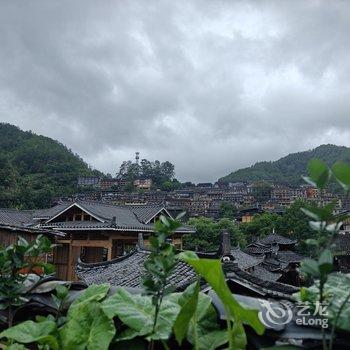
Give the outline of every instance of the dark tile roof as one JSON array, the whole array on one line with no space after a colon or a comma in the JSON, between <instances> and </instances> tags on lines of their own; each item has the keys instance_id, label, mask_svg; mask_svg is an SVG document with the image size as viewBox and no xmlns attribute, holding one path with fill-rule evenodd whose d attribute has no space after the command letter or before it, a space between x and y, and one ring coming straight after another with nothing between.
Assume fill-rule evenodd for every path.
<instances>
[{"instance_id":1,"label":"dark tile roof","mask_svg":"<svg viewBox=\"0 0 350 350\"><path fill-rule=\"evenodd\" d=\"M65 230L72 230L76 231L81 230L93 230L116 231L130 231L147 232L151 233L154 232L154 228L153 224L144 224L136 222L122 223L118 224L114 224L110 221L105 222L93 221L66 221L62 222L54 222L41 225L41 227ZM185 226L182 226L175 231L177 233L193 233L193 228Z\"/></svg>"},{"instance_id":2,"label":"dark tile roof","mask_svg":"<svg viewBox=\"0 0 350 350\"><path fill-rule=\"evenodd\" d=\"M55 216L63 210L69 207L74 202L65 202L61 203L49 208L39 209L35 210L33 214L33 219L48 219Z\"/></svg>"},{"instance_id":3,"label":"dark tile roof","mask_svg":"<svg viewBox=\"0 0 350 350\"><path fill-rule=\"evenodd\" d=\"M340 233L334 238L333 242L335 250L335 255L350 255L350 234L346 233Z\"/></svg>"},{"instance_id":4,"label":"dark tile roof","mask_svg":"<svg viewBox=\"0 0 350 350\"><path fill-rule=\"evenodd\" d=\"M234 260L238 265L238 267L244 270L258 265L262 263L264 259L264 256L257 257L246 253L239 248L233 248L235 249L231 249L231 255L234 259Z\"/></svg>"},{"instance_id":5,"label":"dark tile roof","mask_svg":"<svg viewBox=\"0 0 350 350\"><path fill-rule=\"evenodd\" d=\"M142 286L142 282L141 277L144 271L143 266L145 261L149 255L148 251L138 248L127 255L106 262L91 264L87 264L80 261L76 267L76 273L79 278L88 285L95 283L109 283L114 286L118 286L138 288ZM177 265L174 272L169 279L168 286L176 286L177 291L184 289L195 280L196 275L192 268L185 263L180 261Z\"/></svg>"},{"instance_id":6,"label":"dark tile roof","mask_svg":"<svg viewBox=\"0 0 350 350\"><path fill-rule=\"evenodd\" d=\"M286 284L278 282L270 281L265 280L261 278L250 273L246 272L241 269L233 262L228 262L223 265L223 268L226 274L226 279L228 280L232 279L233 282L239 282L249 288L249 286L254 290L259 291L262 295L269 296L275 298L279 298L292 299L292 294L296 293L299 289L299 288Z\"/></svg>"},{"instance_id":7,"label":"dark tile roof","mask_svg":"<svg viewBox=\"0 0 350 350\"><path fill-rule=\"evenodd\" d=\"M305 257L300 254L293 251L287 250L281 250L277 252L277 259L284 262L293 263L298 263L302 261Z\"/></svg>"},{"instance_id":8,"label":"dark tile roof","mask_svg":"<svg viewBox=\"0 0 350 350\"><path fill-rule=\"evenodd\" d=\"M89 230L93 229L110 228L111 226L110 222L88 221L64 221L60 222L51 222L46 224L42 224L41 227L69 230L73 230L85 229Z\"/></svg>"},{"instance_id":9,"label":"dark tile roof","mask_svg":"<svg viewBox=\"0 0 350 350\"><path fill-rule=\"evenodd\" d=\"M78 200L74 202L64 202L50 208L31 211L4 210L0 211L0 222L14 224L18 224L24 222L28 225L35 225L39 223L39 220L46 220L39 225L45 228L52 228L66 230L81 230L106 229L122 231L133 231L154 232L153 224L145 224L161 211L166 209L163 205L151 205L127 206L107 204L101 202L91 201L82 201ZM56 217L75 204L95 217L99 221L77 221L51 222L52 219ZM180 233L191 233L196 231L192 227L186 226L182 226L175 232Z\"/></svg>"},{"instance_id":10,"label":"dark tile roof","mask_svg":"<svg viewBox=\"0 0 350 350\"><path fill-rule=\"evenodd\" d=\"M281 271L287 268L289 264L288 262L281 261L276 257L269 257L271 258L266 258L262 264L264 268L271 272Z\"/></svg>"},{"instance_id":11,"label":"dark tile roof","mask_svg":"<svg viewBox=\"0 0 350 350\"><path fill-rule=\"evenodd\" d=\"M147 223L159 213L164 210L166 210L164 206L165 205L159 204L155 205L132 205L128 206L133 212L141 223Z\"/></svg>"},{"instance_id":12,"label":"dark tile roof","mask_svg":"<svg viewBox=\"0 0 350 350\"><path fill-rule=\"evenodd\" d=\"M0 209L0 223L5 224L26 226L31 224L32 222L32 218L34 211L30 210L24 210L20 211L15 209Z\"/></svg>"},{"instance_id":13,"label":"dark tile roof","mask_svg":"<svg viewBox=\"0 0 350 350\"><path fill-rule=\"evenodd\" d=\"M259 255L267 253L272 251L272 247L269 245L265 245L257 242L255 243L249 244L244 250L246 253L255 255Z\"/></svg>"},{"instance_id":14,"label":"dark tile roof","mask_svg":"<svg viewBox=\"0 0 350 350\"><path fill-rule=\"evenodd\" d=\"M282 275L281 273L274 273L269 271L262 266L260 265L256 266L255 266L252 272L250 272L252 275L266 281L274 282L278 280Z\"/></svg>"},{"instance_id":15,"label":"dark tile roof","mask_svg":"<svg viewBox=\"0 0 350 350\"><path fill-rule=\"evenodd\" d=\"M283 245L296 244L297 242L297 240L293 240L283 236L276 234L273 233L263 238L258 240L258 242L265 245L269 245L276 244Z\"/></svg>"},{"instance_id":16,"label":"dark tile roof","mask_svg":"<svg viewBox=\"0 0 350 350\"><path fill-rule=\"evenodd\" d=\"M34 227L17 225L13 225L2 223L0 223L0 227L3 231L4 230L12 231L16 233L23 233L21 232L28 233L41 234L45 235L56 236L64 237L65 233L58 230L47 229L39 227Z\"/></svg>"},{"instance_id":17,"label":"dark tile roof","mask_svg":"<svg viewBox=\"0 0 350 350\"><path fill-rule=\"evenodd\" d=\"M134 288L140 288L142 284L141 277L143 273L143 265L148 256L148 251L138 248L125 256L109 261L98 263L84 263L79 261L76 266L76 273L79 279L88 285L95 283L109 283L114 286L120 286ZM292 298L289 296L299 290L298 288L280 283L260 278L242 270L235 262L223 262L223 268L227 279L239 283L252 290L261 292L259 294L281 298ZM180 261L177 265L174 272L170 278L168 285L174 286L178 290L182 290L192 283L196 280L196 275L192 268L185 263Z\"/></svg>"}]
</instances>

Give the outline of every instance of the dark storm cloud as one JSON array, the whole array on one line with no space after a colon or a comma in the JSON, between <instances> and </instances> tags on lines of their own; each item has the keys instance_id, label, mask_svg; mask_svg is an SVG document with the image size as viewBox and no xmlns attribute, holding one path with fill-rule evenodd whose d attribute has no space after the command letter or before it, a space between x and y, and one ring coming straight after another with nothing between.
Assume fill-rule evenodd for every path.
<instances>
[{"instance_id":1,"label":"dark storm cloud","mask_svg":"<svg viewBox=\"0 0 350 350\"><path fill-rule=\"evenodd\" d=\"M57 139L77 152L95 167L114 173L122 160L132 157L134 151L139 150L142 157L173 161L180 179L213 180L231 170L248 165L258 160L275 159L287 153L307 149L322 143L350 144L350 119L348 114L350 101L350 4L342 1L114 1L2 1L0 5L0 119Z\"/></svg>"}]
</instances>

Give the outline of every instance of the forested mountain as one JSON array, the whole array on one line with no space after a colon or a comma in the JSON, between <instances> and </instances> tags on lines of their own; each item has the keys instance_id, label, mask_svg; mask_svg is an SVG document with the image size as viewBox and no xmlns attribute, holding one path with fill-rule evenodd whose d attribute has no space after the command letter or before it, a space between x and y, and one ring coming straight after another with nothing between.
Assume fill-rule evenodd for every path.
<instances>
[{"instance_id":1,"label":"forested mountain","mask_svg":"<svg viewBox=\"0 0 350 350\"><path fill-rule=\"evenodd\" d=\"M52 197L59 195L73 194L76 190L76 180L79 175L86 175L101 174L97 171L92 169L77 155L60 143L47 137L37 135L31 132L25 132L10 124L0 123L0 207L36 208L46 206L50 204Z\"/></svg>"},{"instance_id":2,"label":"forested mountain","mask_svg":"<svg viewBox=\"0 0 350 350\"><path fill-rule=\"evenodd\" d=\"M300 175L305 175L309 160L313 158L318 158L330 165L337 161L341 161L350 162L350 148L328 144L326 145L322 145L312 150L291 154L276 161L270 162L259 162L250 167L240 169L230 174L219 179L219 182L229 182L246 181L251 182L264 180L273 183L281 183L293 185L295 186L304 183Z\"/></svg>"}]
</instances>

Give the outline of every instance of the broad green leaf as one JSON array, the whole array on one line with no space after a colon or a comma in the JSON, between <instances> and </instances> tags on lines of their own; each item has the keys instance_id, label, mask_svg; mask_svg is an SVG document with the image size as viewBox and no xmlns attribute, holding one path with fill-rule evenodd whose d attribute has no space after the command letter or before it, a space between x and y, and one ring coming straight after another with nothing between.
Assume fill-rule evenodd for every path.
<instances>
[{"instance_id":1,"label":"broad green leaf","mask_svg":"<svg viewBox=\"0 0 350 350\"><path fill-rule=\"evenodd\" d=\"M102 302L102 309L106 315L110 318L117 316L122 320L122 322L131 328L139 331L149 326L150 316L153 311L153 306L149 297L146 296L134 295L131 294L122 288L117 288L116 292L113 295Z\"/></svg>"},{"instance_id":2,"label":"broad green leaf","mask_svg":"<svg viewBox=\"0 0 350 350\"><path fill-rule=\"evenodd\" d=\"M33 321L29 320L24 322L10 328L0 333L0 338L6 338L14 340L20 343L27 343L38 342L45 338L56 330L56 326L55 322L51 321L46 321L37 323Z\"/></svg>"},{"instance_id":3,"label":"broad green leaf","mask_svg":"<svg viewBox=\"0 0 350 350\"><path fill-rule=\"evenodd\" d=\"M215 347L215 344L224 344L228 342L228 335L226 329L221 330L217 320L217 313L211 302L211 298L207 295L199 291L196 312L191 318L187 334L187 339L193 346L196 342L200 350L207 350ZM177 302L181 305L183 305L191 293L187 294L187 290L183 293L173 293L169 298L173 301ZM189 293L191 290L189 286Z\"/></svg>"},{"instance_id":4,"label":"broad green leaf","mask_svg":"<svg viewBox=\"0 0 350 350\"><path fill-rule=\"evenodd\" d=\"M192 251L183 251L185 252L181 252L178 256L179 259L185 261L189 260L190 259L197 260L199 259L196 253Z\"/></svg>"},{"instance_id":5,"label":"broad green leaf","mask_svg":"<svg viewBox=\"0 0 350 350\"><path fill-rule=\"evenodd\" d=\"M337 204L337 200L335 200L331 202L322 207L319 207L315 205L309 205L301 209L304 213L312 219L316 221L325 221L329 222L330 221L335 220L335 218L333 214L335 208Z\"/></svg>"},{"instance_id":6,"label":"broad green leaf","mask_svg":"<svg viewBox=\"0 0 350 350\"><path fill-rule=\"evenodd\" d=\"M318 278L320 275L319 267L317 261L307 258L308 259L304 259L301 263L301 270L303 274L309 275L315 278Z\"/></svg>"},{"instance_id":7,"label":"broad green leaf","mask_svg":"<svg viewBox=\"0 0 350 350\"><path fill-rule=\"evenodd\" d=\"M307 244L311 246L318 246L318 241L315 239L308 239L304 242Z\"/></svg>"},{"instance_id":8,"label":"broad green leaf","mask_svg":"<svg viewBox=\"0 0 350 350\"><path fill-rule=\"evenodd\" d=\"M304 177L304 180L316 187L320 189L324 189L328 182L330 177L330 171L327 165L322 161L318 159L313 159L309 161L308 166L309 177Z\"/></svg>"},{"instance_id":9,"label":"broad green leaf","mask_svg":"<svg viewBox=\"0 0 350 350\"><path fill-rule=\"evenodd\" d=\"M154 314L154 307L152 304L151 296L133 295L122 288L118 288L116 293L102 303L102 308L105 314L110 318L117 316L124 324L137 332L131 333L137 336L142 336L147 335L154 339L168 339L171 333L174 322L180 310L180 306L168 298L164 298L159 314L155 333L151 335L153 326Z\"/></svg>"},{"instance_id":10,"label":"broad green leaf","mask_svg":"<svg viewBox=\"0 0 350 350\"><path fill-rule=\"evenodd\" d=\"M214 350L228 342L227 331L224 329L220 329L212 331L211 331L204 334L199 337L198 348L198 350Z\"/></svg>"},{"instance_id":11,"label":"broad green leaf","mask_svg":"<svg viewBox=\"0 0 350 350\"><path fill-rule=\"evenodd\" d=\"M318 261L319 269L322 274L326 274L332 271L333 267L333 255L329 249L325 249L321 254Z\"/></svg>"},{"instance_id":12,"label":"broad green leaf","mask_svg":"<svg viewBox=\"0 0 350 350\"><path fill-rule=\"evenodd\" d=\"M173 302L167 298L165 298L162 303L157 322L155 333L147 338L152 339L158 340L159 339L168 339L171 335L174 323L179 312L180 308L178 304ZM153 313L152 315L152 321L153 319Z\"/></svg>"},{"instance_id":13,"label":"broad green leaf","mask_svg":"<svg viewBox=\"0 0 350 350\"><path fill-rule=\"evenodd\" d=\"M261 323L258 317L258 311L242 307L233 296L226 283L220 260L208 259L190 259L185 256L184 259L187 263L193 267L197 274L203 277L210 285L219 297L229 313L229 316L234 320L234 330L232 342L239 349L244 349L246 345L246 339L244 329L240 326L241 322L251 326L258 334L262 334L265 328Z\"/></svg>"},{"instance_id":14,"label":"broad green leaf","mask_svg":"<svg viewBox=\"0 0 350 350\"><path fill-rule=\"evenodd\" d=\"M310 218L317 221L322 219L320 217L320 216L318 212L315 212L315 210L311 210L314 208L301 208L301 211Z\"/></svg>"},{"instance_id":15,"label":"broad green leaf","mask_svg":"<svg viewBox=\"0 0 350 350\"><path fill-rule=\"evenodd\" d=\"M37 341L37 342L42 345L50 347L48 348L54 350L59 350L59 345L56 336L52 335L48 335Z\"/></svg>"},{"instance_id":16,"label":"broad green leaf","mask_svg":"<svg viewBox=\"0 0 350 350\"><path fill-rule=\"evenodd\" d=\"M88 302L82 302L75 306L72 312L70 313L68 322L60 329L60 334L62 341L62 347L66 350L81 350L85 349L92 350L107 350L115 334L115 328L113 320L107 317L101 308L101 304L93 300Z\"/></svg>"},{"instance_id":17,"label":"broad green leaf","mask_svg":"<svg viewBox=\"0 0 350 350\"><path fill-rule=\"evenodd\" d=\"M68 295L69 289L63 285L59 284L58 284L55 289L56 289L56 294L58 298L62 300L63 299Z\"/></svg>"},{"instance_id":18,"label":"broad green leaf","mask_svg":"<svg viewBox=\"0 0 350 350\"><path fill-rule=\"evenodd\" d=\"M12 344L5 348L3 349L8 350L27 350L27 348L22 344L14 343L16 344Z\"/></svg>"},{"instance_id":19,"label":"broad green leaf","mask_svg":"<svg viewBox=\"0 0 350 350\"><path fill-rule=\"evenodd\" d=\"M350 292L350 277L348 274L338 273L330 273L324 287L324 292L327 297L328 306L326 310L331 324L333 324L336 316L343 303L344 305L337 324L337 328L350 332L350 299L344 304L348 297ZM317 285L314 285L308 288L302 288L300 292L296 296L300 301L309 302L314 305L319 299L319 289Z\"/></svg>"},{"instance_id":20,"label":"broad green leaf","mask_svg":"<svg viewBox=\"0 0 350 350\"><path fill-rule=\"evenodd\" d=\"M333 165L332 170L333 173L336 179L346 192L350 192L350 165L345 163L339 162L338 162Z\"/></svg>"},{"instance_id":21,"label":"broad green leaf","mask_svg":"<svg viewBox=\"0 0 350 350\"><path fill-rule=\"evenodd\" d=\"M182 341L186 336L189 326L191 320L196 311L198 302L198 296L200 289L199 281L194 286L190 286L183 294L189 293L187 300L184 301L182 305L180 300L180 304L182 307L177 317L173 327L176 340L181 346Z\"/></svg>"},{"instance_id":22,"label":"broad green leaf","mask_svg":"<svg viewBox=\"0 0 350 350\"><path fill-rule=\"evenodd\" d=\"M326 223L325 221L321 222L323 221L309 221L309 224L310 228L316 231L319 231L324 230L325 226L326 228Z\"/></svg>"},{"instance_id":23,"label":"broad green leaf","mask_svg":"<svg viewBox=\"0 0 350 350\"><path fill-rule=\"evenodd\" d=\"M169 227L170 225L170 223L168 219L164 215L160 215L160 220L165 226Z\"/></svg>"},{"instance_id":24,"label":"broad green leaf","mask_svg":"<svg viewBox=\"0 0 350 350\"><path fill-rule=\"evenodd\" d=\"M109 284L104 284L96 285L98 284L93 284L81 293L78 297L71 305L68 312L68 318L70 315L74 310L74 309L82 304L88 303L94 301L99 301L103 299L107 294L109 290L110 286Z\"/></svg>"}]
</instances>

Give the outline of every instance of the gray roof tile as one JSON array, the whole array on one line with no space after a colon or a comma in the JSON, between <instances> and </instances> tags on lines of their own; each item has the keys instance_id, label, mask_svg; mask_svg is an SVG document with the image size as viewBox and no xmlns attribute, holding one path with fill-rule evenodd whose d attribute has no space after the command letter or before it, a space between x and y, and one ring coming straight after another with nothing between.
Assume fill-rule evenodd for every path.
<instances>
[{"instance_id":1,"label":"gray roof tile","mask_svg":"<svg viewBox=\"0 0 350 350\"><path fill-rule=\"evenodd\" d=\"M271 234L259 240L258 241L258 242L265 245L278 244L283 245L296 244L297 242L297 240L293 240L289 238L276 234Z\"/></svg>"},{"instance_id":2,"label":"gray roof tile","mask_svg":"<svg viewBox=\"0 0 350 350\"><path fill-rule=\"evenodd\" d=\"M89 285L95 283L109 283L114 286L133 287L142 287L142 282L141 277L144 271L143 265L149 254L148 251L137 248L137 249L125 256L105 262L92 264L86 264L82 262L78 262L76 269L77 276L84 282ZM190 266L183 262L179 262L175 268L173 273L168 280L168 286L176 286L178 290L183 289L195 280L196 274Z\"/></svg>"},{"instance_id":3,"label":"gray roof tile","mask_svg":"<svg viewBox=\"0 0 350 350\"><path fill-rule=\"evenodd\" d=\"M274 282L278 280L282 275L281 273L274 273L269 271L262 266L258 265L260 266L255 266L253 271L249 273L251 273L254 276L266 281Z\"/></svg>"},{"instance_id":4,"label":"gray roof tile","mask_svg":"<svg viewBox=\"0 0 350 350\"><path fill-rule=\"evenodd\" d=\"M15 209L0 209L0 223L13 225L17 225L26 226L31 224L32 222L33 211L31 210L24 210L20 211Z\"/></svg>"},{"instance_id":5,"label":"gray roof tile","mask_svg":"<svg viewBox=\"0 0 350 350\"><path fill-rule=\"evenodd\" d=\"M258 265L262 263L264 259L264 256L257 257L246 253L239 248L236 248L231 250L231 254L238 266L239 267L244 270Z\"/></svg>"}]
</instances>

